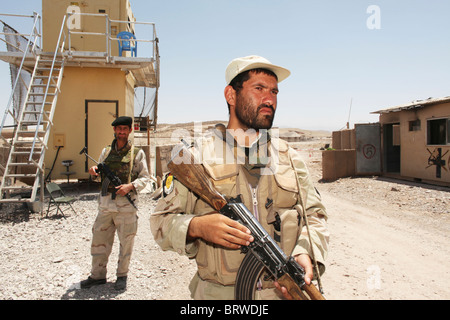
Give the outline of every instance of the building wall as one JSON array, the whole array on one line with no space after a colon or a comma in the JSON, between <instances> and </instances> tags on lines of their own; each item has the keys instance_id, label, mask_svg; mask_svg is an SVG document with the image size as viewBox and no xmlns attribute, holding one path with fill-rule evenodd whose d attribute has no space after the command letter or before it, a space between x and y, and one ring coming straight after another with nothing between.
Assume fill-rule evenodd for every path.
<instances>
[{"instance_id":1,"label":"building wall","mask_svg":"<svg viewBox=\"0 0 450 320\"><path fill-rule=\"evenodd\" d=\"M68 11L95 14L108 14L109 18L113 20L126 21L134 21L134 19L129 0L87 0L81 1L59 0L42 0L42 17L43 49L46 53L54 51L60 31L63 18ZM66 22L65 31L67 35L67 25L71 25L71 30L77 31L88 32L106 33L106 19L102 17L92 17L85 16L77 17L73 16L71 20ZM73 50L80 51L106 52L106 37L93 35L78 35L72 34L70 46ZM111 24L112 31L111 36L115 36L120 32L130 27L127 24L115 22ZM118 55L118 46L113 42L111 46L112 55ZM69 43L67 39L65 49L69 49Z\"/></svg>"},{"instance_id":2,"label":"building wall","mask_svg":"<svg viewBox=\"0 0 450 320\"><path fill-rule=\"evenodd\" d=\"M345 177L353 176L357 173L355 172L356 162L356 149L342 149L340 150L327 150L322 152L322 180L327 181L333 181Z\"/></svg>"},{"instance_id":3,"label":"building wall","mask_svg":"<svg viewBox=\"0 0 450 320\"><path fill-rule=\"evenodd\" d=\"M113 129L110 124L114 119L117 103L118 107L117 112L119 116L125 115L134 117L134 95L135 79L130 75L118 68L105 68L99 63L98 67L65 67L61 88L54 116L45 159L46 176L55 161L51 179L65 179L61 172L66 171L66 167L62 165L61 160L73 160L74 164L68 169L75 174L70 175L71 179L84 179L90 177L86 171L85 156L78 153L88 143L88 153L97 160L103 147L111 143L113 139ZM79 1L63 0L42 0L42 18L43 52L54 52L64 15L70 11L95 14L107 14L111 20L130 21L135 21L131 8L129 0L83 0ZM70 48L76 51L107 52L106 36L82 35L72 35ZM82 17L66 22L65 29L67 35L68 26L74 31L107 33L106 17ZM121 31L127 30L132 31L133 26L127 23L121 24L115 22L111 24L112 38ZM112 55L118 55L118 45L114 41L111 45ZM90 115L86 121L86 105ZM64 49L69 49L68 38ZM93 162L89 161L87 166L93 166Z\"/></svg>"},{"instance_id":4,"label":"building wall","mask_svg":"<svg viewBox=\"0 0 450 320\"><path fill-rule=\"evenodd\" d=\"M345 130L336 131L332 132L332 147L337 150L355 149L356 147L356 142L355 129L343 129Z\"/></svg>"},{"instance_id":5,"label":"building wall","mask_svg":"<svg viewBox=\"0 0 450 320\"><path fill-rule=\"evenodd\" d=\"M406 177L446 183L450 183L450 144L436 145L431 145L427 144L427 121L432 119L445 118L450 118L450 103L428 106L424 108L412 110L405 110L397 112L393 112L380 115L380 125L399 123L400 147L400 175ZM415 130L410 130L410 122L420 120L420 127ZM439 153L443 155L441 163L435 163Z\"/></svg>"},{"instance_id":6,"label":"building wall","mask_svg":"<svg viewBox=\"0 0 450 320\"><path fill-rule=\"evenodd\" d=\"M332 146L334 150L326 150L322 152L322 179L325 181L333 181L345 177L354 176L356 173L356 142L355 129L346 129L332 132Z\"/></svg>"}]
</instances>

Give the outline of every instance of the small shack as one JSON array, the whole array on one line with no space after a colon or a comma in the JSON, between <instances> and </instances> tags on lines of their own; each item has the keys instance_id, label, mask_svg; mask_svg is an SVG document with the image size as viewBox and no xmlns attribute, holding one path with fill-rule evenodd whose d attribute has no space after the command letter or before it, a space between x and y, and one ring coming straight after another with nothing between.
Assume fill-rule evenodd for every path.
<instances>
[{"instance_id":1,"label":"small shack","mask_svg":"<svg viewBox=\"0 0 450 320\"><path fill-rule=\"evenodd\" d=\"M382 175L397 178L446 186L450 186L450 96L442 98L431 98L424 100L417 100L407 104L383 109L371 113L380 115L378 123L364 124L355 124L355 128L332 132L332 146L334 150L323 151L323 180L335 180L342 177L365 175Z\"/></svg>"},{"instance_id":2,"label":"small shack","mask_svg":"<svg viewBox=\"0 0 450 320\"><path fill-rule=\"evenodd\" d=\"M407 104L379 110L372 113L381 115L379 119L382 136L383 155L382 159L383 167L383 174L450 186L450 96L440 98L431 98L424 100L417 100Z\"/></svg>"}]
</instances>

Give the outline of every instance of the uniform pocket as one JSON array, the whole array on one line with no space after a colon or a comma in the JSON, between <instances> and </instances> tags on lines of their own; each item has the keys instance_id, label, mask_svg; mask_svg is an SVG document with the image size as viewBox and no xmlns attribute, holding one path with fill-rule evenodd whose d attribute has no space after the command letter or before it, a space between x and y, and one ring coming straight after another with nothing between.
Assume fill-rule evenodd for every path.
<instances>
[{"instance_id":1,"label":"uniform pocket","mask_svg":"<svg viewBox=\"0 0 450 320\"><path fill-rule=\"evenodd\" d=\"M117 212L117 207L115 203L111 198L111 193L110 195L109 193L105 196L100 195L98 201L99 210L103 212Z\"/></svg>"},{"instance_id":2,"label":"uniform pocket","mask_svg":"<svg viewBox=\"0 0 450 320\"><path fill-rule=\"evenodd\" d=\"M274 179L276 183L276 188L273 188L274 205L278 208L292 208L298 201L298 187L295 176L294 171L290 167L286 166L279 166L283 168L283 170L279 170L274 176Z\"/></svg>"}]
</instances>

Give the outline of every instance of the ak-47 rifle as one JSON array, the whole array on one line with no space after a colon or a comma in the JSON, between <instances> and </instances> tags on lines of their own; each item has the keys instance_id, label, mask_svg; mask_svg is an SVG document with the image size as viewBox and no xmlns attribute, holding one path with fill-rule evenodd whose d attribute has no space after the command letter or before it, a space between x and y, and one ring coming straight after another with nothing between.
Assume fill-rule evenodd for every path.
<instances>
[{"instance_id":1,"label":"ak-47 rifle","mask_svg":"<svg viewBox=\"0 0 450 320\"><path fill-rule=\"evenodd\" d=\"M235 288L235 299L240 300L253 300L253 293L257 281L264 268L270 273L280 285L285 287L294 299L301 300L321 300L325 299L317 288L312 283L306 284L304 279L305 271L295 260L292 256L287 256L242 202L240 197L227 199L216 190L205 171L202 165L195 162L194 157L185 142L176 152L168 165L171 172L181 183L196 194L218 212L238 221L249 229L254 239L248 247L243 247L243 251L246 255L238 271Z\"/></svg>"},{"instance_id":2,"label":"ak-47 rifle","mask_svg":"<svg viewBox=\"0 0 450 320\"><path fill-rule=\"evenodd\" d=\"M87 154L87 147L85 147L80 151L80 155L84 153L87 157L97 164L98 169L97 173L103 173L110 181L115 187L122 185L122 183L119 177L112 172L110 168L104 163L100 163ZM125 196L132 206L136 209L138 209L137 208L129 193L128 192Z\"/></svg>"}]
</instances>

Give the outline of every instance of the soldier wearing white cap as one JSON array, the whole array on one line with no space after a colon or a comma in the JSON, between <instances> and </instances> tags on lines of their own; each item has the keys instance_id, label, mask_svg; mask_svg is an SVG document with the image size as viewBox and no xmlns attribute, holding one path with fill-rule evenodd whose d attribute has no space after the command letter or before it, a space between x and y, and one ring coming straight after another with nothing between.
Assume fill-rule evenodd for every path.
<instances>
[{"instance_id":1,"label":"soldier wearing white cap","mask_svg":"<svg viewBox=\"0 0 450 320\"><path fill-rule=\"evenodd\" d=\"M269 134L277 107L278 83L290 76L290 71L274 64L259 56L250 56L232 60L225 71L226 85L224 93L229 109L229 118L227 130L216 130L195 141L193 151L201 153L203 167L217 190L226 197L235 197L240 195L245 205L255 216L261 224L287 254L292 255L305 270L305 281L309 284L313 277L324 272L328 246L327 214L318 192L314 187L305 164L297 152L281 139ZM244 256L239 249L253 241L248 229L239 223L217 212L170 175L164 183L165 191L150 218L152 232L158 244L165 250L173 250L196 260L198 269L189 286L193 299L233 299L237 272ZM275 282L262 280L255 293L257 298L266 299L289 298L285 288L280 288ZM306 228L303 216L307 216L309 223L309 235ZM313 272L312 256L317 263L317 272ZM232 162L227 156L231 154Z\"/></svg>"}]
</instances>

